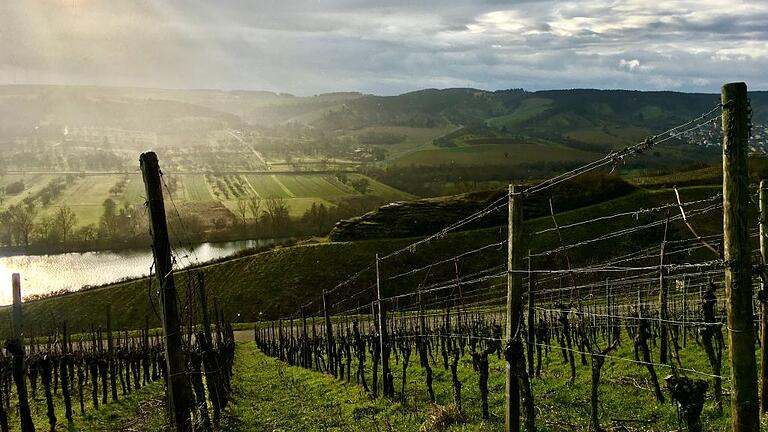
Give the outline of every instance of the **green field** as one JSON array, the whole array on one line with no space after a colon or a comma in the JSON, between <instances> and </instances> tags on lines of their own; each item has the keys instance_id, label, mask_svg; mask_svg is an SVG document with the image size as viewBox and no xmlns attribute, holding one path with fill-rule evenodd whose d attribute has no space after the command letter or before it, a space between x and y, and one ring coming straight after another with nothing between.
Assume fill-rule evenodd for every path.
<instances>
[{"instance_id":1,"label":"green field","mask_svg":"<svg viewBox=\"0 0 768 432\"><path fill-rule=\"evenodd\" d=\"M549 162L558 161L584 161L596 159L600 156L594 153L551 144L516 144L512 146L492 144L482 144L469 146L442 148L435 148L428 150L423 150L411 153L395 161L394 164L399 166L420 165L432 166L439 165L506 165L545 161Z\"/></svg>"},{"instance_id":2,"label":"green field","mask_svg":"<svg viewBox=\"0 0 768 432\"><path fill-rule=\"evenodd\" d=\"M641 141L651 133L645 128L631 127L593 127L589 128L575 129L565 133L566 137L573 140L596 145L603 146L607 148L620 148Z\"/></svg>"},{"instance_id":3,"label":"green field","mask_svg":"<svg viewBox=\"0 0 768 432\"><path fill-rule=\"evenodd\" d=\"M351 186L342 182L330 174L301 174L278 173L274 174L230 174L226 175L178 174L174 179L172 174L165 174L166 184L176 183L176 187L173 198L177 206L182 206L188 202L194 204L222 204L234 214L237 208L237 200L254 196L264 199L275 197L286 199L292 216L299 217L314 204L333 206L341 200L362 195ZM69 206L77 216L77 226L97 225L103 212L103 203L108 198L113 199L119 207L128 204L135 205L143 203L145 194L141 176L137 174L126 177L126 185L120 193L112 194L109 190L125 177L116 174L78 176L47 206L38 208L40 217L53 214L62 206ZM27 196L34 196L52 180L64 176L48 175L7 175L0 177L0 188L22 179L25 183L25 190L19 194L5 196L0 205L0 210L19 203ZM360 174L348 174L349 181L365 178L369 181L369 189L366 194L388 200L400 200L409 199L413 196ZM217 180L221 180L226 192L218 190ZM204 219L213 215L199 214Z\"/></svg>"},{"instance_id":4,"label":"green field","mask_svg":"<svg viewBox=\"0 0 768 432\"><path fill-rule=\"evenodd\" d=\"M503 127L510 128L516 127L529 120L545 112L551 108L553 101L545 98L530 98L522 101L520 105L512 113L502 116L489 119L486 122L489 126L500 129Z\"/></svg>"},{"instance_id":5,"label":"green field","mask_svg":"<svg viewBox=\"0 0 768 432\"><path fill-rule=\"evenodd\" d=\"M363 135L367 133L386 133L400 135L405 137L403 141L395 144L381 144L376 146L385 150L388 152L387 159L392 160L400 158L407 154L415 151L433 148L433 143L434 139L448 133L457 128L457 126L451 125L435 128L421 128L398 126L370 126L355 131L352 135L355 136Z\"/></svg>"}]
</instances>

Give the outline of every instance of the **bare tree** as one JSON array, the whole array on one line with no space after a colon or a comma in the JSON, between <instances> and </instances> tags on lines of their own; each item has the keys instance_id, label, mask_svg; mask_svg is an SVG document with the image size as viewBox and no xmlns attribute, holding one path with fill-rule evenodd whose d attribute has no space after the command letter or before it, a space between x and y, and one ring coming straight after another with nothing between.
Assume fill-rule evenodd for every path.
<instances>
[{"instance_id":1,"label":"bare tree","mask_svg":"<svg viewBox=\"0 0 768 432\"><path fill-rule=\"evenodd\" d=\"M286 200L281 197L271 197L265 200L265 209L264 213L269 225L273 236L277 236L287 224L290 218L289 211Z\"/></svg>"},{"instance_id":2,"label":"bare tree","mask_svg":"<svg viewBox=\"0 0 768 432\"><path fill-rule=\"evenodd\" d=\"M247 212L249 207L248 201L243 198L239 198L236 203L238 215L240 216L242 224L245 225L246 221Z\"/></svg>"},{"instance_id":3,"label":"bare tree","mask_svg":"<svg viewBox=\"0 0 768 432\"><path fill-rule=\"evenodd\" d=\"M33 203L29 205L16 205L9 208L12 220L12 224L15 236L18 244L22 244L28 247L30 234L34 228L34 220L37 215L37 209Z\"/></svg>"},{"instance_id":4,"label":"bare tree","mask_svg":"<svg viewBox=\"0 0 768 432\"><path fill-rule=\"evenodd\" d=\"M56 228L60 236L62 242L66 243L77 222L77 215L67 206L62 206L56 214L55 223Z\"/></svg>"},{"instance_id":5,"label":"bare tree","mask_svg":"<svg viewBox=\"0 0 768 432\"><path fill-rule=\"evenodd\" d=\"M250 211L252 218L258 220L261 216L261 211L262 201L260 197L255 195L249 197L248 203L248 207Z\"/></svg>"}]
</instances>

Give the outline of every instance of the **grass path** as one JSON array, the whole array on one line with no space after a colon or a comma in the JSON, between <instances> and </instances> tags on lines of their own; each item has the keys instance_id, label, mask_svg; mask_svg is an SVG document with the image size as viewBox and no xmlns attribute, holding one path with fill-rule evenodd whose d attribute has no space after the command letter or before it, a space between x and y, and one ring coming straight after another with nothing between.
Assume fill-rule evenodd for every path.
<instances>
[{"instance_id":1,"label":"grass path","mask_svg":"<svg viewBox=\"0 0 768 432\"><path fill-rule=\"evenodd\" d=\"M388 423L394 431L417 431L420 425L420 415L414 415L401 405L382 400L371 400L361 387L336 382L333 378L323 374L286 365L259 352L253 343L238 344L235 362L235 375L232 398L222 429L230 432L261 431L368 431L387 430Z\"/></svg>"}]
</instances>

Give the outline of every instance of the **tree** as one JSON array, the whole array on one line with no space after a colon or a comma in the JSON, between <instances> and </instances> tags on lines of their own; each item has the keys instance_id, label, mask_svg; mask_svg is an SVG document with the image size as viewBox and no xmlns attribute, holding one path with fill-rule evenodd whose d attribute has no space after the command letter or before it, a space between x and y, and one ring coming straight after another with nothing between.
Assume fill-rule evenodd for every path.
<instances>
[{"instance_id":1,"label":"tree","mask_svg":"<svg viewBox=\"0 0 768 432\"><path fill-rule=\"evenodd\" d=\"M249 198L248 203L248 207L251 213L252 219L258 220L261 216L261 211L262 201L260 197L254 195Z\"/></svg>"},{"instance_id":2,"label":"tree","mask_svg":"<svg viewBox=\"0 0 768 432\"><path fill-rule=\"evenodd\" d=\"M34 204L24 205L18 204L9 208L9 211L11 215L12 224L17 244L29 245L29 238L34 226L34 220L37 215L37 209Z\"/></svg>"},{"instance_id":3,"label":"tree","mask_svg":"<svg viewBox=\"0 0 768 432\"><path fill-rule=\"evenodd\" d=\"M111 238L116 234L118 227L118 221L116 208L117 208L116 204L110 197L103 202L103 213L100 219L99 228L101 236L107 238Z\"/></svg>"},{"instance_id":4,"label":"tree","mask_svg":"<svg viewBox=\"0 0 768 432\"><path fill-rule=\"evenodd\" d=\"M62 242L66 243L70 237L73 230L77 222L77 215L67 206L62 206L56 214L55 219L55 226Z\"/></svg>"},{"instance_id":5,"label":"tree","mask_svg":"<svg viewBox=\"0 0 768 432\"><path fill-rule=\"evenodd\" d=\"M369 187L370 183L367 178L359 178L361 179L354 180L350 183L353 188L354 189L358 192L362 194L366 194L370 189Z\"/></svg>"},{"instance_id":6,"label":"tree","mask_svg":"<svg viewBox=\"0 0 768 432\"><path fill-rule=\"evenodd\" d=\"M245 225L246 223L246 218L249 206L249 204L247 200L243 198L239 198L236 203L238 215L240 216L242 224Z\"/></svg>"},{"instance_id":7,"label":"tree","mask_svg":"<svg viewBox=\"0 0 768 432\"><path fill-rule=\"evenodd\" d=\"M270 197L265 202L265 208L264 215L270 228L273 237L277 237L283 230L290 220L289 211L286 200L280 197Z\"/></svg>"}]
</instances>

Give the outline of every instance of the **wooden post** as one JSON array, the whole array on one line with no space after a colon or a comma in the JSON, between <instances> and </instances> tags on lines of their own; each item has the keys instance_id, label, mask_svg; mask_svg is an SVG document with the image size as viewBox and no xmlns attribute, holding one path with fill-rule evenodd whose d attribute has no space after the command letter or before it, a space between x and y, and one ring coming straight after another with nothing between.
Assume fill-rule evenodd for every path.
<instances>
[{"instance_id":1,"label":"wooden post","mask_svg":"<svg viewBox=\"0 0 768 432\"><path fill-rule=\"evenodd\" d=\"M729 355L732 388L731 404L732 432L760 431L754 330L752 305L751 248L749 239L750 199L748 169L748 104L746 83L731 83L723 86L721 91L723 139L723 193L725 285Z\"/></svg>"},{"instance_id":2,"label":"wooden post","mask_svg":"<svg viewBox=\"0 0 768 432\"><path fill-rule=\"evenodd\" d=\"M660 287L659 298L660 303L659 316L660 346L660 363L667 364L668 340L669 335L668 322L668 301L669 289L666 282L664 265L667 239L668 227L670 218L668 213L665 221L663 239L660 246L659 282L659 289Z\"/></svg>"},{"instance_id":3,"label":"wooden post","mask_svg":"<svg viewBox=\"0 0 768 432\"><path fill-rule=\"evenodd\" d=\"M23 325L21 292L20 275L19 273L12 273L12 296L13 300L12 313L12 320L13 334L14 338L19 339L22 345L24 344L23 337Z\"/></svg>"},{"instance_id":4,"label":"wooden post","mask_svg":"<svg viewBox=\"0 0 768 432\"><path fill-rule=\"evenodd\" d=\"M111 304L106 304L106 320L108 355L108 370L110 377L111 396L113 401L117 401L117 390L115 373L116 375L116 366L114 356L114 344L112 336L111 309Z\"/></svg>"},{"instance_id":5,"label":"wooden post","mask_svg":"<svg viewBox=\"0 0 768 432\"><path fill-rule=\"evenodd\" d=\"M508 218L508 258L506 320L506 341L508 347L513 340L517 340L520 336L519 332L522 319L522 296L523 292L521 276L522 232L522 194L516 190L515 186L510 185L509 189ZM507 360L506 365L506 375L505 431L510 432L520 432L520 388L515 366Z\"/></svg>"},{"instance_id":6,"label":"wooden post","mask_svg":"<svg viewBox=\"0 0 768 432\"><path fill-rule=\"evenodd\" d=\"M18 406L20 421L21 432L35 432L35 427L31 415L31 411L29 403L26 382L26 373L22 305L20 275L19 273L12 273L13 321L13 326L14 338L6 342L5 347L7 352L11 355L12 373L18 396ZM6 397L11 396L6 393Z\"/></svg>"},{"instance_id":7,"label":"wooden post","mask_svg":"<svg viewBox=\"0 0 768 432\"><path fill-rule=\"evenodd\" d=\"M764 298L761 302L761 342L760 346L761 352L761 411L763 414L768 413L768 301ZM768 223L768 181L761 179L759 189L759 200L760 214L759 219L760 249L763 269L761 271L766 272L765 266L768 261L768 228L765 223ZM761 279L761 288L764 296L768 291L768 284L765 279Z\"/></svg>"},{"instance_id":8,"label":"wooden post","mask_svg":"<svg viewBox=\"0 0 768 432\"><path fill-rule=\"evenodd\" d=\"M177 307L177 294L172 270L171 251L167 228L160 171L157 156L154 152L147 152L140 155L140 164L146 191L152 235L155 266L160 288L160 297L168 379L167 383L168 387L168 411L172 413L173 428L180 432L191 429L190 408L190 390L186 373L180 322Z\"/></svg>"},{"instance_id":9,"label":"wooden post","mask_svg":"<svg viewBox=\"0 0 768 432\"><path fill-rule=\"evenodd\" d=\"M329 374L336 375L334 358L333 354L334 342L332 325L330 315L330 310L327 301L327 293L325 289L322 292L324 320L326 329L326 338L327 344L326 349L327 353L327 370Z\"/></svg>"},{"instance_id":10,"label":"wooden post","mask_svg":"<svg viewBox=\"0 0 768 432\"><path fill-rule=\"evenodd\" d=\"M532 266L531 259L531 252L529 248L528 253L528 311L527 321L528 333L527 362L528 360L528 373L530 377L534 377L534 355L536 339L535 338L535 310L534 305L535 299L534 286L534 275L531 270Z\"/></svg>"},{"instance_id":11,"label":"wooden post","mask_svg":"<svg viewBox=\"0 0 768 432\"><path fill-rule=\"evenodd\" d=\"M204 374L208 393L208 398L211 402L213 413L213 419L214 425L218 427L220 422L221 400L219 393L220 389L220 365L216 362L215 357L212 352L212 339L210 318L207 303L207 296L204 273L201 271L197 273L197 288L201 315L203 340L201 345L203 349L203 363L205 370Z\"/></svg>"},{"instance_id":12,"label":"wooden post","mask_svg":"<svg viewBox=\"0 0 768 432\"><path fill-rule=\"evenodd\" d=\"M390 372L388 357L386 354L386 342L388 344L386 314L386 309L381 300L380 266L380 259L378 253L376 255L376 290L378 310L378 317L380 345L380 352L382 367L382 377L383 389L382 394L385 396L389 396L388 379Z\"/></svg>"}]
</instances>

